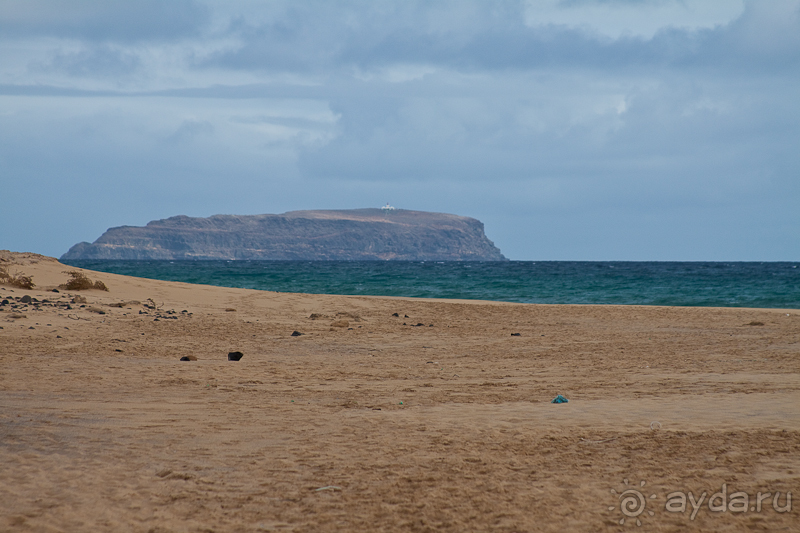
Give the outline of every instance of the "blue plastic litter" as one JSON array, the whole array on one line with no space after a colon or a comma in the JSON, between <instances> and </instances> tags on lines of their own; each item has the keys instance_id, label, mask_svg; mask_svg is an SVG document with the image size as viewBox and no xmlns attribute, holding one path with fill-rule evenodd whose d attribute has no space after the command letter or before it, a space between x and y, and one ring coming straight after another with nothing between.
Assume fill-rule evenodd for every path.
<instances>
[{"instance_id":1,"label":"blue plastic litter","mask_svg":"<svg viewBox=\"0 0 800 533\"><path fill-rule=\"evenodd\" d=\"M562 403L567 403L569 400L563 396L559 394L558 396L551 401L551 403L559 404Z\"/></svg>"}]
</instances>

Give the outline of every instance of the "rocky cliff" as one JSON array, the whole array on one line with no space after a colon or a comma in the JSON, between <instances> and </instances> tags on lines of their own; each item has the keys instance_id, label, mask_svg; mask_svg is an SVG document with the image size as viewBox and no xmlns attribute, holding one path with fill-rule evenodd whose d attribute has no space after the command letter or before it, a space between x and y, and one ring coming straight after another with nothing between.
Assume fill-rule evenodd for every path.
<instances>
[{"instance_id":1,"label":"rocky cliff","mask_svg":"<svg viewBox=\"0 0 800 533\"><path fill-rule=\"evenodd\" d=\"M182 215L150 222L144 227L124 226L109 229L93 243L82 242L72 247L60 260L90 259L161 260L335 260L491 261L505 260L499 249L485 236L483 223L475 219L456 215L403 210L360 209L333 211L297 211L276 215L217 215L206 218L193 218Z\"/></svg>"}]
</instances>

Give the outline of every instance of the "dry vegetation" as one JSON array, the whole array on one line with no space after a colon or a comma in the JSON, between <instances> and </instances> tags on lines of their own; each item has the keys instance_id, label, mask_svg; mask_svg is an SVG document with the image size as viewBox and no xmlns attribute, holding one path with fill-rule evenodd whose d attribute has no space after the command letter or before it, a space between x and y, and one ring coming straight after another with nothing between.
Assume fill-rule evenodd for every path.
<instances>
[{"instance_id":1,"label":"dry vegetation","mask_svg":"<svg viewBox=\"0 0 800 533\"><path fill-rule=\"evenodd\" d=\"M82 272L75 270L71 271L63 271L71 277L65 284L59 285L59 288L67 290L85 290L94 289L108 291L108 289L102 281L93 281Z\"/></svg>"},{"instance_id":2,"label":"dry vegetation","mask_svg":"<svg viewBox=\"0 0 800 533\"><path fill-rule=\"evenodd\" d=\"M12 275L8 273L7 267L0 265L0 284L3 284L30 290L36 286L32 281L32 276L26 276L18 272Z\"/></svg>"}]
</instances>

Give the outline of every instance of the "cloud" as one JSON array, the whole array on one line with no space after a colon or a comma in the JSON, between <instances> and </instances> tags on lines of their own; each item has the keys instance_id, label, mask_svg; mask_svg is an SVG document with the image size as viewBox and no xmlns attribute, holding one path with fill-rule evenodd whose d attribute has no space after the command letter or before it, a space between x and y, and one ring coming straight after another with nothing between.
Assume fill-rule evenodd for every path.
<instances>
[{"instance_id":1,"label":"cloud","mask_svg":"<svg viewBox=\"0 0 800 533\"><path fill-rule=\"evenodd\" d=\"M692 66L718 68L740 67L743 60L752 65L761 65L776 53L796 55L798 30L796 2L752 3L721 1L565 1L552 0L535 2L442 2L432 6L422 2L380 3L371 2L279 4L284 7L254 21L233 16L224 32L240 44L205 57L197 66L250 70L292 72L330 76L342 72L354 72L364 79L378 75L398 81L413 79L441 68L469 72L515 69L570 68L617 69ZM731 45L741 53L731 55Z\"/></svg>"},{"instance_id":2,"label":"cloud","mask_svg":"<svg viewBox=\"0 0 800 533\"><path fill-rule=\"evenodd\" d=\"M296 2L66 3L32 2L28 11L16 0L0 5L0 161L9 207L0 216L0 228L36 219L21 206L34 187L46 208L38 216L54 220L71 213L55 235L37 237L56 256L79 240L91 240L111 225L138 224L176 214L250 213L392 204L404 207L478 216L506 255L518 259L796 259L800 173L800 98L800 1L761 2L593 1Z\"/></svg>"},{"instance_id":3,"label":"cloud","mask_svg":"<svg viewBox=\"0 0 800 533\"><path fill-rule=\"evenodd\" d=\"M113 77L119 79L129 77L137 72L142 67L142 61L138 55L124 49L119 49L106 45L100 45L95 47L87 48L72 52L57 52L48 63L31 66L36 70L43 72L52 71L62 73L74 78L95 77Z\"/></svg>"},{"instance_id":4,"label":"cloud","mask_svg":"<svg viewBox=\"0 0 800 533\"><path fill-rule=\"evenodd\" d=\"M171 0L167 2L156 0L104 0L100 2L89 0L65 1L41 0L4 0L0 5L0 33L7 37L19 37L28 38L36 36L77 39L85 41L128 42L147 40L173 40L199 34L204 24L208 22L209 9L201 3L191 0Z\"/></svg>"},{"instance_id":5,"label":"cloud","mask_svg":"<svg viewBox=\"0 0 800 533\"><path fill-rule=\"evenodd\" d=\"M651 39L660 31L667 29L680 29L692 31L726 25L740 16L744 9L744 1L728 0L530 0L526 2L525 17L526 24L532 27L552 25L581 29L607 38L616 39L624 36Z\"/></svg>"},{"instance_id":6,"label":"cloud","mask_svg":"<svg viewBox=\"0 0 800 533\"><path fill-rule=\"evenodd\" d=\"M776 72L800 63L800 26L797 0L751 3L677 0L632 1L560 1L426 2L292 2L246 3L154 2L58 3L34 0L28 11L19 0L12 0L4 5L7 32L0 39L0 49L6 57L0 71L0 82L19 84L25 80L64 86L78 82L82 88L164 89L222 84L235 85L280 81L304 85L321 85L339 79L384 80L399 83L419 79L441 70L467 73L589 69L602 75L680 68L749 72L753 69ZM637 30L605 31L611 21ZM116 85L107 85L110 76L117 76Z\"/></svg>"}]
</instances>

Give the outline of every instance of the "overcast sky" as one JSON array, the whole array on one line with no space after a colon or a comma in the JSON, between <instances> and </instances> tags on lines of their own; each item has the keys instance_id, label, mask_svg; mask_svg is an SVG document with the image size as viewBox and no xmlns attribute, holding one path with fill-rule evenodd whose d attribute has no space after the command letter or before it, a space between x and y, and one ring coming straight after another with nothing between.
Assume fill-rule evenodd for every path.
<instances>
[{"instance_id":1,"label":"overcast sky","mask_svg":"<svg viewBox=\"0 0 800 533\"><path fill-rule=\"evenodd\" d=\"M512 260L800 260L800 0L665 0L397 1L1 0L0 5L0 248L59 256L75 243L96 240L109 226L138 225L175 215L256 214L295 210L379 207L388 202L399 208L453 213L481 219L489 238Z\"/></svg>"}]
</instances>

